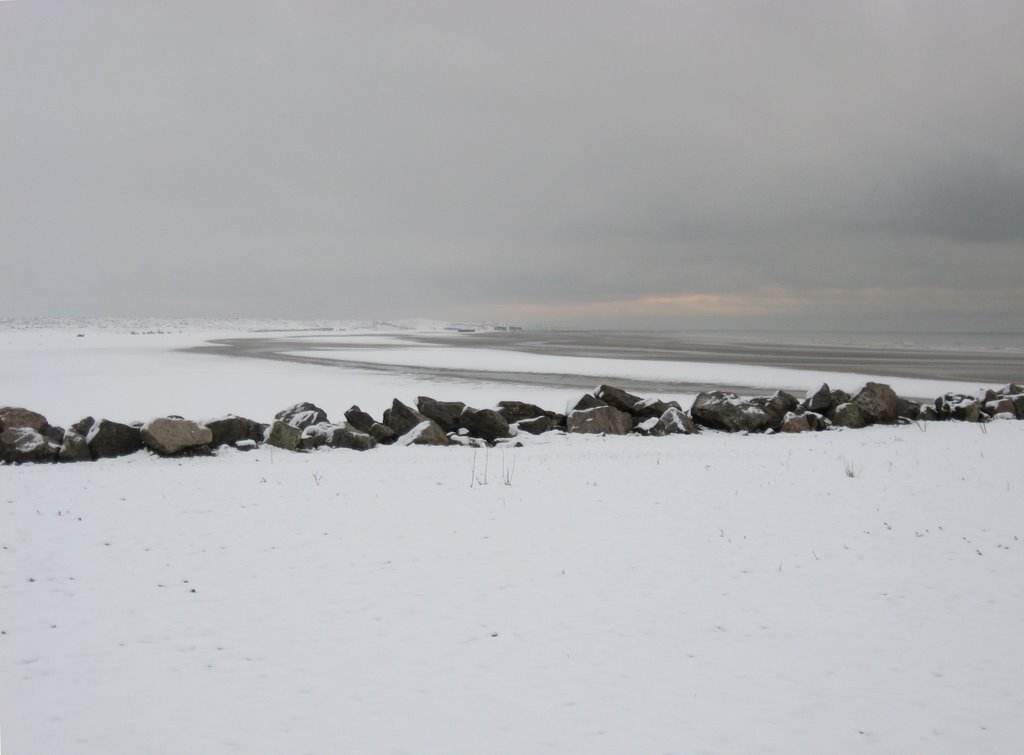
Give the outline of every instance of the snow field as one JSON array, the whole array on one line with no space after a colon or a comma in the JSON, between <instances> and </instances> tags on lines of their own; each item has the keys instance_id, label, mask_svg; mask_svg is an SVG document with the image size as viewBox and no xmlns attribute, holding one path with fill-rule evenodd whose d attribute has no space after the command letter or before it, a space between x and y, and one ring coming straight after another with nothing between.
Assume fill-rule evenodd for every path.
<instances>
[{"instance_id":1,"label":"snow field","mask_svg":"<svg viewBox=\"0 0 1024 755\"><path fill-rule=\"evenodd\" d=\"M501 452L482 452L464 448L388 448L291 454L267 448L204 459L161 459L145 454L88 464L0 468L0 721L4 744L15 753L206 752L1010 752L1024 746L1024 649L1024 506L1024 423L995 421L985 427L947 423L787 436L542 437Z\"/></svg>"}]
</instances>

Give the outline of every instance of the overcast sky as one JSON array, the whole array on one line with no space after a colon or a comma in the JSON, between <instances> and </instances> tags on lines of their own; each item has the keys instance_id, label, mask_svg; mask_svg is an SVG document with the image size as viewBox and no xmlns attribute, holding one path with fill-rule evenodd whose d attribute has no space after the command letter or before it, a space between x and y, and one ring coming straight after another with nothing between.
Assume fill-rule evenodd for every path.
<instances>
[{"instance_id":1,"label":"overcast sky","mask_svg":"<svg viewBox=\"0 0 1024 755\"><path fill-rule=\"evenodd\" d=\"M1024 331L1024 2L1006 2L536 2L278 2L13 0L0 5L0 316L227 316L486 319L524 323L641 327L754 327Z\"/></svg>"}]
</instances>

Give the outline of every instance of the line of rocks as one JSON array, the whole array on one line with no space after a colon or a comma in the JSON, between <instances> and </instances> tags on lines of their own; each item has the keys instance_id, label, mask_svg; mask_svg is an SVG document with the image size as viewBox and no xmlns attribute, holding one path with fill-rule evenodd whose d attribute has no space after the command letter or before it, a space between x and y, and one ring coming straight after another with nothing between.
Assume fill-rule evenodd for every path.
<instances>
[{"instance_id":1,"label":"line of rocks","mask_svg":"<svg viewBox=\"0 0 1024 755\"><path fill-rule=\"evenodd\" d=\"M395 399L380 421L353 405L339 422L332 422L324 410L311 403L300 403L280 411L269 425L233 415L199 423L176 415L128 424L88 417L66 428L50 425L44 416L26 408L0 407L0 461L6 463L87 461L128 455L145 449L164 457L207 455L224 446L246 451L265 444L295 452L324 447L365 451L380 445L494 445L513 442L516 435L555 432L592 434L660 436L698 433L704 428L729 432L794 433L884 424L952 420L983 423L991 419L1024 419L1024 387L1013 384L971 395L947 393L926 404L900 397L887 384L869 382L854 395L823 385L800 400L785 391L747 399L722 391L700 392L687 413L677 402L643 398L605 384L569 405L564 415L521 401L500 401L496 408L477 409L460 402L439 401L421 395L413 408Z\"/></svg>"}]
</instances>

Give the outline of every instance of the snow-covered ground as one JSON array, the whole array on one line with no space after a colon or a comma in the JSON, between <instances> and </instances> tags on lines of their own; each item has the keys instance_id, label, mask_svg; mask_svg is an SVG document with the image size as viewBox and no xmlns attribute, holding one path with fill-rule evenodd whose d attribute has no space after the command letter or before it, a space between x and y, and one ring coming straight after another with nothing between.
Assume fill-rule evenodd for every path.
<instances>
[{"instance_id":1,"label":"snow-covered ground","mask_svg":"<svg viewBox=\"0 0 1024 755\"><path fill-rule=\"evenodd\" d=\"M234 752L1016 752L1024 748L1024 542L1024 422L998 421L984 426L943 423L790 436L540 437L517 449L401 448L292 454L268 448L181 461L142 454L90 464L0 467L0 739L11 753ZM391 396L435 395L485 404L503 397L561 401L565 390L488 384L432 385L399 376L169 352L196 335L65 334L50 328L36 337L0 332L0 404L25 404L62 423L88 413L132 420L174 411L193 417L233 410L261 420L294 400L316 400L335 416L354 402L377 412Z\"/></svg>"}]
</instances>

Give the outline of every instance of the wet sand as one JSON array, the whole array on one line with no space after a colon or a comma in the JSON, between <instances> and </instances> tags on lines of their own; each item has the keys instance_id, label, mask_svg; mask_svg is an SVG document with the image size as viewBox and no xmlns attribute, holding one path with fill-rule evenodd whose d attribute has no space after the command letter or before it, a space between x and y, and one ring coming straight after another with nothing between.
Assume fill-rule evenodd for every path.
<instances>
[{"instance_id":1,"label":"wet sand","mask_svg":"<svg viewBox=\"0 0 1024 755\"><path fill-rule=\"evenodd\" d=\"M870 375L973 382L993 386L1024 381L1024 351L1015 349L960 348L895 345L870 346L850 344L786 343L779 340L640 332L636 333L601 331L547 331L489 332L397 335L408 344L441 344L454 347L508 350L535 354L689 362L707 362L866 374ZM358 347L338 334L305 335L301 337L287 336L219 339L186 351L234 357L268 359L395 374L405 374L446 381L495 382L588 389L605 379L599 375L542 374L396 366L338 360L317 356L318 348L335 350ZM715 385L630 380L633 389L669 393L688 393L716 389L749 392L750 386ZM795 386L757 386L767 388L791 388Z\"/></svg>"}]
</instances>

